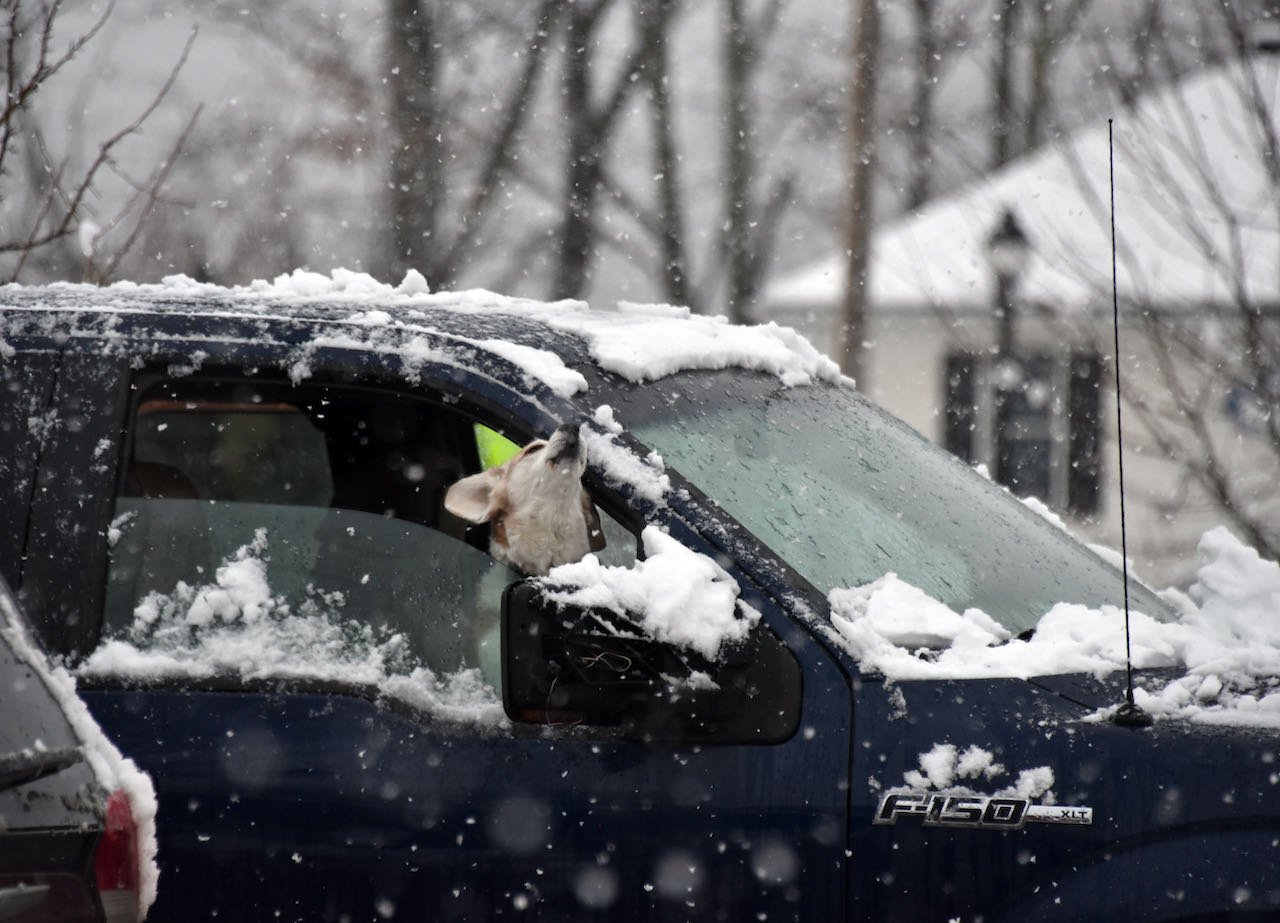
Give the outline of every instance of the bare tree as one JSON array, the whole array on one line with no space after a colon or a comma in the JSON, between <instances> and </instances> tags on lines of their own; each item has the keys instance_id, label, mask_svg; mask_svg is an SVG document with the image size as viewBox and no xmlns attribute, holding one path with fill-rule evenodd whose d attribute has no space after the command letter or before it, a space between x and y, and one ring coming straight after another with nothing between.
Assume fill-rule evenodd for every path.
<instances>
[{"instance_id":1,"label":"bare tree","mask_svg":"<svg viewBox=\"0 0 1280 923\"><path fill-rule=\"evenodd\" d=\"M389 272L394 279L410 268L425 268L430 255L437 245L445 192L446 147L441 116L440 81L442 46L438 23L441 7L436 3L413 0L388 0L385 22L387 51L389 176L386 184L389 191ZM435 271L428 270L428 281L438 283Z\"/></svg>"},{"instance_id":2,"label":"bare tree","mask_svg":"<svg viewBox=\"0 0 1280 923\"><path fill-rule=\"evenodd\" d=\"M165 156L145 175L135 175L118 156L123 143L139 133L169 93L196 36L191 35L162 86L134 119L98 142L86 163L78 163L74 152L54 154L36 111L36 102L44 97L50 81L66 69L102 31L115 8L109 3L95 21L68 42L62 42L59 29L62 4L57 0L33 3L22 0L6 0L0 8L0 75L6 90L0 117L0 194L4 215L0 240L0 275L9 280L78 277L101 283L111 279L136 241L160 198L162 188L200 115L197 107ZM96 215L96 192L105 175L117 180L130 191L110 214Z\"/></svg>"},{"instance_id":3,"label":"bare tree","mask_svg":"<svg viewBox=\"0 0 1280 923\"><path fill-rule=\"evenodd\" d=\"M723 0L721 25L723 101L722 106L722 197L719 248L726 276L724 304L729 320L740 323L752 320L751 312L771 257L777 231L792 194L795 176L788 170L768 180L763 174L760 138L756 128L757 90L766 45L776 33L783 8L781 0L764 3L755 17L749 16L744 0Z\"/></svg>"},{"instance_id":4,"label":"bare tree","mask_svg":"<svg viewBox=\"0 0 1280 923\"><path fill-rule=\"evenodd\" d=\"M997 0L995 17L997 22L993 67L991 124L992 128L992 152L990 166L994 169L1004 165L1017 153L1012 147L1011 141L1015 127L1014 74L1017 53L1016 34L1017 15L1020 5L1016 0Z\"/></svg>"},{"instance_id":5,"label":"bare tree","mask_svg":"<svg viewBox=\"0 0 1280 923\"><path fill-rule=\"evenodd\" d=\"M1196 37L1206 46L1205 59L1220 63L1186 79L1189 85L1139 97L1123 67L1109 65L1114 93L1127 106L1117 134L1115 160L1133 178L1130 198L1117 204L1123 229L1127 209L1140 213L1139 243L1127 246L1121 233L1120 266L1132 281L1121 310L1134 335L1121 358L1128 382L1124 395L1142 454L1172 470L1172 489L1137 484L1141 501L1158 515L1185 516L1189 510L1230 525L1265 557L1280 558L1280 408L1280 152L1280 112L1275 93L1280 61L1253 53L1247 20L1230 3L1205 9ZM1147 270L1153 247L1160 247L1164 263L1192 266L1205 295L1180 295ZM1092 197L1098 223L1106 221L1105 204ZM1156 49L1163 60L1176 61L1176 48ZM1081 189L1092 188L1082 171Z\"/></svg>"},{"instance_id":6,"label":"bare tree","mask_svg":"<svg viewBox=\"0 0 1280 923\"><path fill-rule=\"evenodd\" d=\"M839 359L842 370L856 379L861 372L861 359L866 321L868 272L873 221L872 204L873 173L876 160L876 80L880 34L876 0L858 0L858 14L855 22L853 63L852 128L850 135L850 209L848 219L848 257L843 309L841 313Z\"/></svg>"},{"instance_id":7,"label":"bare tree","mask_svg":"<svg viewBox=\"0 0 1280 923\"><path fill-rule=\"evenodd\" d=\"M630 50L611 76L596 51L600 46L599 33L607 13L616 5L614 0L593 0L573 3L567 15L562 77L563 114L566 128L564 155L564 199L562 219L557 236L558 260L550 294L557 298L577 297L585 293L599 235L596 225L598 197L605 183L605 158L626 113L631 96L648 69L657 63L669 18L663 15L652 27L639 29Z\"/></svg>"},{"instance_id":8,"label":"bare tree","mask_svg":"<svg viewBox=\"0 0 1280 923\"><path fill-rule=\"evenodd\" d=\"M658 201L656 234L662 259L660 276L665 297L674 304L694 305L689 277L689 256L685 243L684 211L681 205L680 168L675 135L675 113L671 91L668 37L678 0L644 0L640 6L640 28L644 36L644 42L652 54L646 69L649 92L655 183Z\"/></svg>"}]
</instances>

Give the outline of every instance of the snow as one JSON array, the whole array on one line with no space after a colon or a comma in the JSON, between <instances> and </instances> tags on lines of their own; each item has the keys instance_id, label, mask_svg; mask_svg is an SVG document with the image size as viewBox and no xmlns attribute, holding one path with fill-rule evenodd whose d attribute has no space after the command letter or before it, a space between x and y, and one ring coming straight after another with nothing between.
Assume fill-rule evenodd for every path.
<instances>
[{"instance_id":1,"label":"snow","mask_svg":"<svg viewBox=\"0 0 1280 923\"><path fill-rule=\"evenodd\" d=\"M837 366L794 330L771 323L750 326L732 325L725 317L694 315L688 308L620 302L609 310L592 310L582 301L541 302L478 290L432 294L420 273L410 271L398 286L383 283L368 274L336 268L329 275L301 269L247 285L225 288L178 275L165 277L158 285L121 282L103 288L56 282L51 288L84 296L85 305L105 303L115 310L135 309L148 299L216 299L227 311L266 314L313 302L354 306L346 322L361 329L352 332L351 346L377 347L379 330L393 327L408 331L436 332L415 321L415 309L444 309L473 314L507 314L533 319L585 340L591 357L603 368L634 382L651 381L683 370L737 367L768 372L790 387L817 381L844 382ZM586 388L585 380L565 367L551 351L489 340L475 344L501 355L557 393L570 394Z\"/></svg>"},{"instance_id":2,"label":"snow","mask_svg":"<svg viewBox=\"0 0 1280 923\"><path fill-rule=\"evenodd\" d=\"M670 489L670 479L666 472L661 456L651 453L642 459L618 439L622 429L613 420L611 411L603 417L597 409L596 419L608 432L600 433L587 429L582 430L589 464L603 472L607 483L614 487L628 487L634 495L656 506L662 505Z\"/></svg>"},{"instance_id":3,"label":"snow","mask_svg":"<svg viewBox=\"0 0 1280 923\"><path fill-rule=\"evenodd\" d=\"M1202 564L1189 597L1168 596L1183 612L1176 622L1160 622L1137 610L1130 614L1133 667L1179 667L1186 673L1156 690L1136 689L1137 703L1158 718L1180 718L1206 723L1280 727L1280 565L1263 559L1222 527L1206 533L1198 546ZM1125 669L1124 609L1112 605L1094 609L1076 604L1058 603L1040 619L1031 638L1008 638L1008 633L976 609L959 614L891 574L862 587L836 589L829 595L833 636L867 670L893 681L1038 676L1081 672L1101 677ZM917 655L921 647L930 650L927 658Z\"/></svg>"},{"instance_id":4,"label":"snow","mask_svg":"<svg viewBox=\"0 0 1280 923\"><path fill-rule=\"evenodd\" d=\"M641 534L645 557L630 567L604 566L593 553L581 561L553 568L541 582L549 600L559 605L603 609L635 622L651 638L696 651L711 661L718 658L724 646L744 639L760 615L739 602L739 585L711 558L693 551L652 525Z\"/></svg>"},{"instance_id":5,"label":"snow","mask_svg":"<svg viewBox=\"0 0 1280 923\"><path fill-rule=\"evenodd\" d=\"M904 785L889 790L926 791L935 790L949 794L966 795L987 794L977 791L966 782L974 782L980 784L998 779L1008 774L1006 768L995 761L994 754L973 745L962 752L952 743L940 743L918 756L919 769L906 771L903 779ZM1042 798L1050 804L1053 800L1051 792L1055 779L1051 767L1042 766L1021 770L1011 783L993 793L992 797Z\"/></svg>"},{"instance_id":6,"label":"snow","mask_svg":"<svg viewBox=\"0 0 1280 923\"><path fill-rule=\"evenodd\" d=\"M137 605L128 637L110 639L101 644L78 669L82 677L130 677L141 682L230 676L246 680L275 679L321 679L375 689L439 717L484 728L507 726L499 698L475 668L441 676L412 660L406 638L343 619L341 594L317 594L295 607L272 593L269 580L270 538L261 528L251 543L240 548L220 564L211 583L195 587L180 582L170 594L150 593Z\"/></svg>"},{"instance_id":7,"label":"snow","mask_svg":"<svg viewBox=\"0 0 1280 923\"><path fill-rule=\"evenodd\" d=\"M558 355L548 351L496 339L479 340L477 345L508 360L518 367L524 369L533 379L542 381L563 398L587 390L587 380L580 372L566 367Z\"/></svg>"},{"instance_id":8,"label":"snow","mask_svg":"<svg viewBox=\"0 0 1280 923\"><path fill-rule=\"evenodd\" d=\"M602 367L637 383L656 379L684 370L697 369L712 370L737 367L769 372L789 386L808 384L819 380L833 382L842 381L838 366L793 330L773 323L751 326L732 325L723 317L694 316L688 309L664 305L642 305L622 301L615 312L557 314L546 318L554 327L580 335L589 342L591 355Z\"/></svg>"},{"instance_id":9,"label":"snow","mask_svg":"<svg viewBox=\"0 0 1280 923\"><path fill-rule=\"evenodd\" d=\"M100 784L109 792L122 791L128 797L136 827L139 858L139 917L143 917L154 902L158 886L156 819L158 804L152 780L130 759L126 759L103 732L76 691L76 679L63 667L50 664L43 653L27 634L24 621L7 594L0 593L0 631L16 655L27 662L59 703L75 735L81 742L84 755Z\"/></svg>"}]
</instances>

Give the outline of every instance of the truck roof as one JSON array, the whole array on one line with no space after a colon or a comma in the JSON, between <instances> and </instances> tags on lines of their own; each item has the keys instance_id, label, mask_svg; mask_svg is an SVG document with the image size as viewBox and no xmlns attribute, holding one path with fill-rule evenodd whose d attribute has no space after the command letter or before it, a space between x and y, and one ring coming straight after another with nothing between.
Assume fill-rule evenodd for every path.
<instances>
[{"instance_id":1,"label":"truck roof","mask_svg":"<svg viewBox=\"0 0 1280 923\"><path fill-rule=\"evenodd\" d=\"M119 283L106 287L60 283L42 287L0 286L0 310L12 316L0 331L0 354L6 349L3 337L48 330L47 312L77 318L60 335L107 337L141 326L186 339L264 335L292 344L344 345L355 348L412 350L416 336L422 349L437 348L443 338L496 353L566 397L587 384L563 366L590 363L630 381L652 380L690 369L746 368L771 373L787 385L843 381L836 365L793 330L772 323L752 326L730 325L725 318L696 315L684 307L622 303L597 311L580 301L543 302L480 291L430 293L411 273L400 286L384 285L362 274L337 271L330 277L299 271L273 281L230 288L201 283L180 275L156 284ZM12 315L28 314L27 325Z\"/></svg>"}]
</instances>

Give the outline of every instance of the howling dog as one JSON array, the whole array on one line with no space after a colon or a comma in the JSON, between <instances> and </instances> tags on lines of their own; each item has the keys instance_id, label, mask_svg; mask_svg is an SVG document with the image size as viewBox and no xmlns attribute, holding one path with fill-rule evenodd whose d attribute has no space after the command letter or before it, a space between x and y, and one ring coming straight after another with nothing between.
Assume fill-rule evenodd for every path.
<instances>
[{"instance_id":1,"label":"howling dog","mask_svg":"<svg viewBox=\"0 0 1280 923\"><path fill-rule=\"evenodd\" d=\"M585 447L575 426L567 424L559 426L548 440L534 440L504 464L456 482L447 491L444 502L446 510L469 522L490 524L490 553L494 558L530 576L544 576L554 566L578 561L589 552L603 549L605 542L598 513L580 481L586 466Z\"/></svg>"}]
</instances>

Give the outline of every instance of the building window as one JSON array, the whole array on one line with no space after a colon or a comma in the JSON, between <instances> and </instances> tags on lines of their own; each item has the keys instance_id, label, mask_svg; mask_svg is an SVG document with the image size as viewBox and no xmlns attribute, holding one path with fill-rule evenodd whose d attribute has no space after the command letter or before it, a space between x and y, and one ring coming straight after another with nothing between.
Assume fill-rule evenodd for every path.
<instances>
[{"instance_id":1,"label":"building window","mask_svg":"<svg viewBox=\"0 0 1280 923\"><path fill-rule=\"evenodd\" d=\"M985 464L993 478L1020 497L1037 497L1053 507L1079 517L1097 512L1100 503L1101 395L1102 362L1097 354L1081 353L1067 357L1027 354L1000 356L957 352L947 357L943 445L969 464Z\"/></svg>"}]
</instances>

